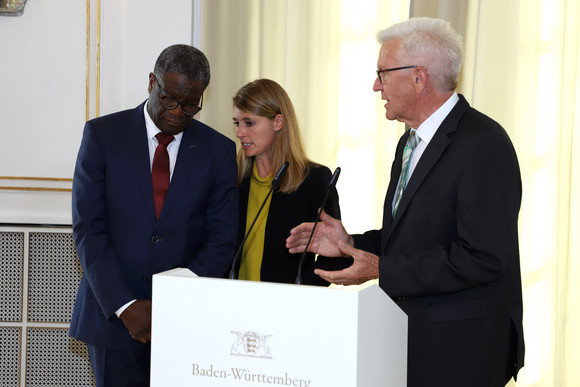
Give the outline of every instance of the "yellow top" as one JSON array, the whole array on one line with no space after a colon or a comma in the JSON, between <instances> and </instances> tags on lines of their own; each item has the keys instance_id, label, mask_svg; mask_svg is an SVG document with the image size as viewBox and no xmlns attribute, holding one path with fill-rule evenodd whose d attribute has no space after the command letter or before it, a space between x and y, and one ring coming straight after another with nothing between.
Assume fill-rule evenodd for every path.
<instances>
[{"instance_id":1,"label":"yellow top","mask_svg":"<svg viewBox=\"0 0 580 387\"><path fill-rule=\"evenodd\" d=\"M238 278L246 280L260 281L261 267L264 247L266 223L272 196L270 195L263 208L244 244L242 258ZM250 184L246 222L246 230L248 230L252 223L270 189L273 178L273 173L265 178L260 178L257 169L255 162L254 164Z\"/></svg>"}]
</instances>

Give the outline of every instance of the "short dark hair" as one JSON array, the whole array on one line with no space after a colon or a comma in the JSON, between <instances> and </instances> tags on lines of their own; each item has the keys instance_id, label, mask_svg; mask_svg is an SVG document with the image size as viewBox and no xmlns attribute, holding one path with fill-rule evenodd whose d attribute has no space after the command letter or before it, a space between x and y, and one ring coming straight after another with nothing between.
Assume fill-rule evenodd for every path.
<instances>
[{"instance_id":1,"label":"short dark hair","mask_svg":"<svg viewBox=\"0 0 580 387\"><path fill-rule=\"evenodd\" d=\"M209 63L205 55L198 49L192 46L183 44L177 44L168 47L162 51L157 60L154 67L154 73L162 78L167 73L175 73L186 76L189 79L202 81L207 86L210 80L210 68Z\"/></svg>"}]
</instances>

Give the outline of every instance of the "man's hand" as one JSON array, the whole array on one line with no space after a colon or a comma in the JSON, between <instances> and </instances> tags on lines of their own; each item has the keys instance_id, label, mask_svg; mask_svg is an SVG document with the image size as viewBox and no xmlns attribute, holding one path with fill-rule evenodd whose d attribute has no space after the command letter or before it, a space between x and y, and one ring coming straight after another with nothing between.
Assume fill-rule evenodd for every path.
<instances>
[{"instance_id":1,"label":"man's hand","mask_svg":"<svg viewBox=\"0 0 580 387\"><path fill-rule=\"evenodd\" d=\"M352 239L345 229L341 222L322 211L319 222L316 229L309 247L308 251L328 257L337 257L344 256L338 246L339 240L347 244L353 244ZM303 253L311 233L314 226L313 222L303 223L292 229L289 236L286 241L286 245L290 253Z\"/></svg>"},{"instance_id":2,"label":"man's hand","mask_svg":"<svg viewBox=\"0 0 580 387\"><path fill-rule=\"evenodd\" d=\"M144 344L151 341L151 314L152 305L151 300L137 300L130 305L121 315L120 317L132 338Z\"/></svg>"},{"instance_id":3,"label":"man's hand","mask_svg":"<svg viewBox=\"0 0 580 387\"><path fill-rule=\"evenodd\" d=\"M351 256L355 262L349 267L339 271L327 271L315 268L314 273L329 282L341 285L357 285L379 277L379 257L371 253L357 249L342 241L337 244L342 256Z\"/></svg>"}]
</instances>

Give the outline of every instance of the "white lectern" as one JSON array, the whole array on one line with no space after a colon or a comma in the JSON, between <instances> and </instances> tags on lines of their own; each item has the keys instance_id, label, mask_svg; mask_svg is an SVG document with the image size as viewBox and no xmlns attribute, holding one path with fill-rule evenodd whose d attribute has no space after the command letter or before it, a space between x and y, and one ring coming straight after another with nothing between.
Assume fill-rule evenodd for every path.
<instances>
[{"instance_id":1,"label":"white lectern","mask_svg":"<svg viewBox=\"0 0 580 387\"><path fill-rule=\"evenodd\" d=\"M354 287L332 288L198 277L188 269L175 269L153 276L152 345L151 385L156 387L175 386L212 386L373 387L406 387L407 353L407 316L376 284L370 284Z\"/></svg>"}]
</instances>

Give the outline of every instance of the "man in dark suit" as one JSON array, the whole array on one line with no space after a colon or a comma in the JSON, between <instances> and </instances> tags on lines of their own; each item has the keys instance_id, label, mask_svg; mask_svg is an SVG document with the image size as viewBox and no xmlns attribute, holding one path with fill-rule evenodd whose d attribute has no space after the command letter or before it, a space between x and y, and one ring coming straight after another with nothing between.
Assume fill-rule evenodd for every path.
<instances>
[{"instance_id":1,"label":"man in dark suit","mask_svg":"<svg viewBox=\"0 0 580 387\"><path fill-rule=\"evenodd\" d=\"M445 21L418 17L380 31L378 37L382 45L379 53L377 76L373 89L380 92L385 104L387 119L405 122L410 128L398 142L385 202L382 229L370 231L362 235L349 235L339 221L324 213L310 249L325 256L353 256L354 264L349 268L337 272L315 271L322 277L336 284L356 284L378 278L380 286L408 316L408 386L482 386L504 386L523 367L524 349L522 322L522 300L517 221L521 198L521 180L516 154L505 130L496 122L472 108L455 90L462 60L462 39ZM303 250L312 225L303 224L293 229L286 243L292 253Z\"/></svg>"},{"instance_id":2,"label":"man in dark suit","mask_svg":"<svg viewBox=\"0 0 580 387\"><path fill-rule=\"evenodd\" d=\"M175 45L167 48L161 53L149 78L149 99L136 108L97 118L86 123L74 174L72 202L74 241L83 270L70 327L70 335L87 343L97 386L149 386L150 358L152 275L175 267L187 267L200 276L223 277L229 268L235 247L238 211L237 169L234 142L193 118L202 107L203 93L209 83L209 63L202 52L188 45Z\"/></svg>"}]
</instances>

